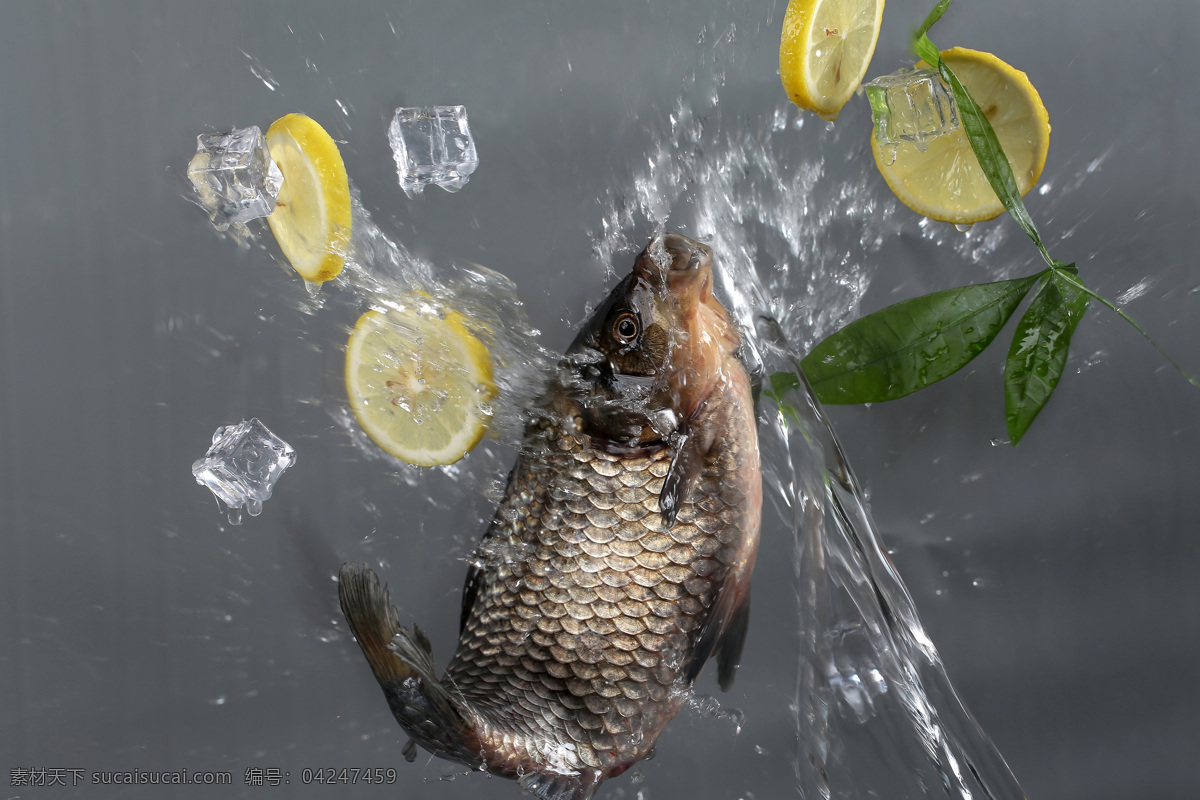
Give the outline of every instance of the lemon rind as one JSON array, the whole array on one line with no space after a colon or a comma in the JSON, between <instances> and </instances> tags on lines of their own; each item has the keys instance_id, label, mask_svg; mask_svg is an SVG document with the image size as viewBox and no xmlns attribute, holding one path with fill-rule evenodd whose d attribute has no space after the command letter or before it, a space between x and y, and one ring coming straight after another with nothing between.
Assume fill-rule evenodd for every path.
<instances>
[{"instance_id":1,"label":"lemon rind","mask_svg":"<svg viewBox=\"0 0 1200 800\"><path fill-rule=\"evenodd\" d=\"M310 247L300 243L306 240L304 232L287 229L291 217L274 213L268 217L268 223L285 257L301 277L312 283L322 283L337 277L343 269L348 252L352 222L348 173L335 141L315 120L302 114L292 113L278 119L269 128L265 137L269 149L284 175L285 188L287 183L287 173L302 164L307 171L312 186L318 189L315 195L323 228L319 247Z\"/></svg>"},{"instance_id":2,"label":"lemon rind","mask_svg":"<svg viewBox=\"0 0 1200 800\"><path fill-rule=\"evenodd\" d=\"M791 101L799 107L814 111L822 119L831 122L837 119L841 110L854 94L866 73L878 41L885 2L880 0L875 1L875 14L869 25L871 32L870 42L864 50L864 57L857 75L839 84L845 87L836 95L822 95L817 88L821 74L813 75L808 68L810 60L809 52L815 48L813 43L815 26L823 5L838 0L791 0L785 12L780 49L780 75L783 86ZM867 28L868 23L855 28Z\"/></svg>"}]
</instances>

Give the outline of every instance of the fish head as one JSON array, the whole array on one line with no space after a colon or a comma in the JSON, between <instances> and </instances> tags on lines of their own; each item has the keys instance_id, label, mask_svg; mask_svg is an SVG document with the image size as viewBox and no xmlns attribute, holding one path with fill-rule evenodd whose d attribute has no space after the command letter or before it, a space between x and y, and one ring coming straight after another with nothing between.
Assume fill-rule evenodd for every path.
<instances>
[{"instance_id":1,"label":"fish head","mask_svg":"<svg viewBox=\"0 0 1200 800\"><path fill-rule=\"evenodd\" d=\"M564 362L570 374L568 385L580 411L576 418L584 433L621 446L638 447L669 436L691 417L723 379L740 344L739 336L727 313L713 293L713 253L710 247L678 233L658 234L639 255L630 274L616 286L579 333Z\"/></svg>"}]
</instances>

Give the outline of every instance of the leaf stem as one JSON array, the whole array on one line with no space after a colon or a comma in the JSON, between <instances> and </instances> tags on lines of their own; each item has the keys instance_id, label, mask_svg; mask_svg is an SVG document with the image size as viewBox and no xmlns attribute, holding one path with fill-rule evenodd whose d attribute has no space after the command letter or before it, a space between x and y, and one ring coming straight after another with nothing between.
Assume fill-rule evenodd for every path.
<instances>
[{"instance_id":1,"label":"leaf stem","mask_svg":"<svg viewBox=\"0 0 1200 800\"><path fill-rule=\"evenodd\" d=\"M1175 369L1190 384L1196 387L1200 387L1200 380L1190 374L1167 353L1149 334L1144 328L1111 301L1087 287L1073 274L1069 271L1065 270L1060 262L1053 262L1050 268L1066 283L1096 300L1108 308L1136 329Z\"/></svg>"}]
</instances>

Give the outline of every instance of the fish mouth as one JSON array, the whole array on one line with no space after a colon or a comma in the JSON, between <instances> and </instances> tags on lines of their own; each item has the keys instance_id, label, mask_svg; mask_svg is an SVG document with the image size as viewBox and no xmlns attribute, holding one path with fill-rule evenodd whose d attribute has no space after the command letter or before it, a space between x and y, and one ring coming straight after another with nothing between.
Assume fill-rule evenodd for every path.
<instances>
[{"instance_id":1,"label":"fish mouth","mask_svg":"<svg viewBox=\"0 0 1200 800\"><path fill-rule=\"evenodd\" d=\"M684 308L704 308L709 330L732 342L735 350L741 344L727 311L714 294L714 252L708 245L679 233L672 232L658 235L649 243L637 263L637 269L647 276L656 268L661 286L681 302Z\"/></svg>"},{"instance_id":2,"label":"fish mouth","mask_svg":"<svg viewBox=\"0 0 1200 800\"><path fill-rule=\"evenodd\" d=\"M667 268L672 271L698 271L706 269L711 270L713 262L713 252L711 248L704 244L682 234L672 232L661 236L661 246L670 257L670 262Z\"/></svg>"},{"instance_id":3,"label":"fish mouth","mask_svg":"<svg viewBox=\"0 0 1200 800\"><path fill-rule=\"evenodd\" d=\"M711 272L713 261L713 250L706 245L682 234L673 232L658 234L650 241L637 260L638 265L652 265L667 275L690 272L697 273L707 270Z\"/></svg>"}]
</instances>

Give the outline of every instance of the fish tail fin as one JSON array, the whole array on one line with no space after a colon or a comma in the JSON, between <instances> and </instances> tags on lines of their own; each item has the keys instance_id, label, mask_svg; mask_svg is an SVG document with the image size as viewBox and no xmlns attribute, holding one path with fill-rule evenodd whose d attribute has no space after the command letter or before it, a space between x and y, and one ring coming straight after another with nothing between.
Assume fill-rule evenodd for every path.
<instances>
[{"instance_id":1,"label":"fish tail fin","mask_svg":"<svg viewBox=\"0 0 1200 800\"><path fill-rule=\"evenodd\" d=\"M339 573L338 585L339 599L343 613L374 674L382 686L394 681L401 682L419 673L426 665L432 673L432 657L430 652L426 660L419 651L414 654L410 645L407 658L390 647L397 636L404 633L395 607L391 605L387 589L381 586L377 576L364 565L344 564Z\"/></svg>"},{"instance_id":2,"label":"fish tail fin","mask_svg":"<svg viewBox=\"0 0 1200 800\"><path fill-rule=\"evenodd\" d=\"M459 698L453 697L436 677L430 641L418 626L410 632L400 625L398 614L375 573L364 565L344 564L339 573L339 599L344 614L398 722L415 741L434 754L475 767L480 765L479 740L464 716L465 705Z\"/></svg>"},{"instance_id":3,"label":"fish tail fin","mask_svg":"<svg viewBox=\"0 0 1200 800\"><path fill-rule=\"evenodd\" d=\"M590 800L603 779L602 773L598 771L582 774L565 774L530 772L518 778L518 784L539 800Z\"/></svg>"}]
</instances>

